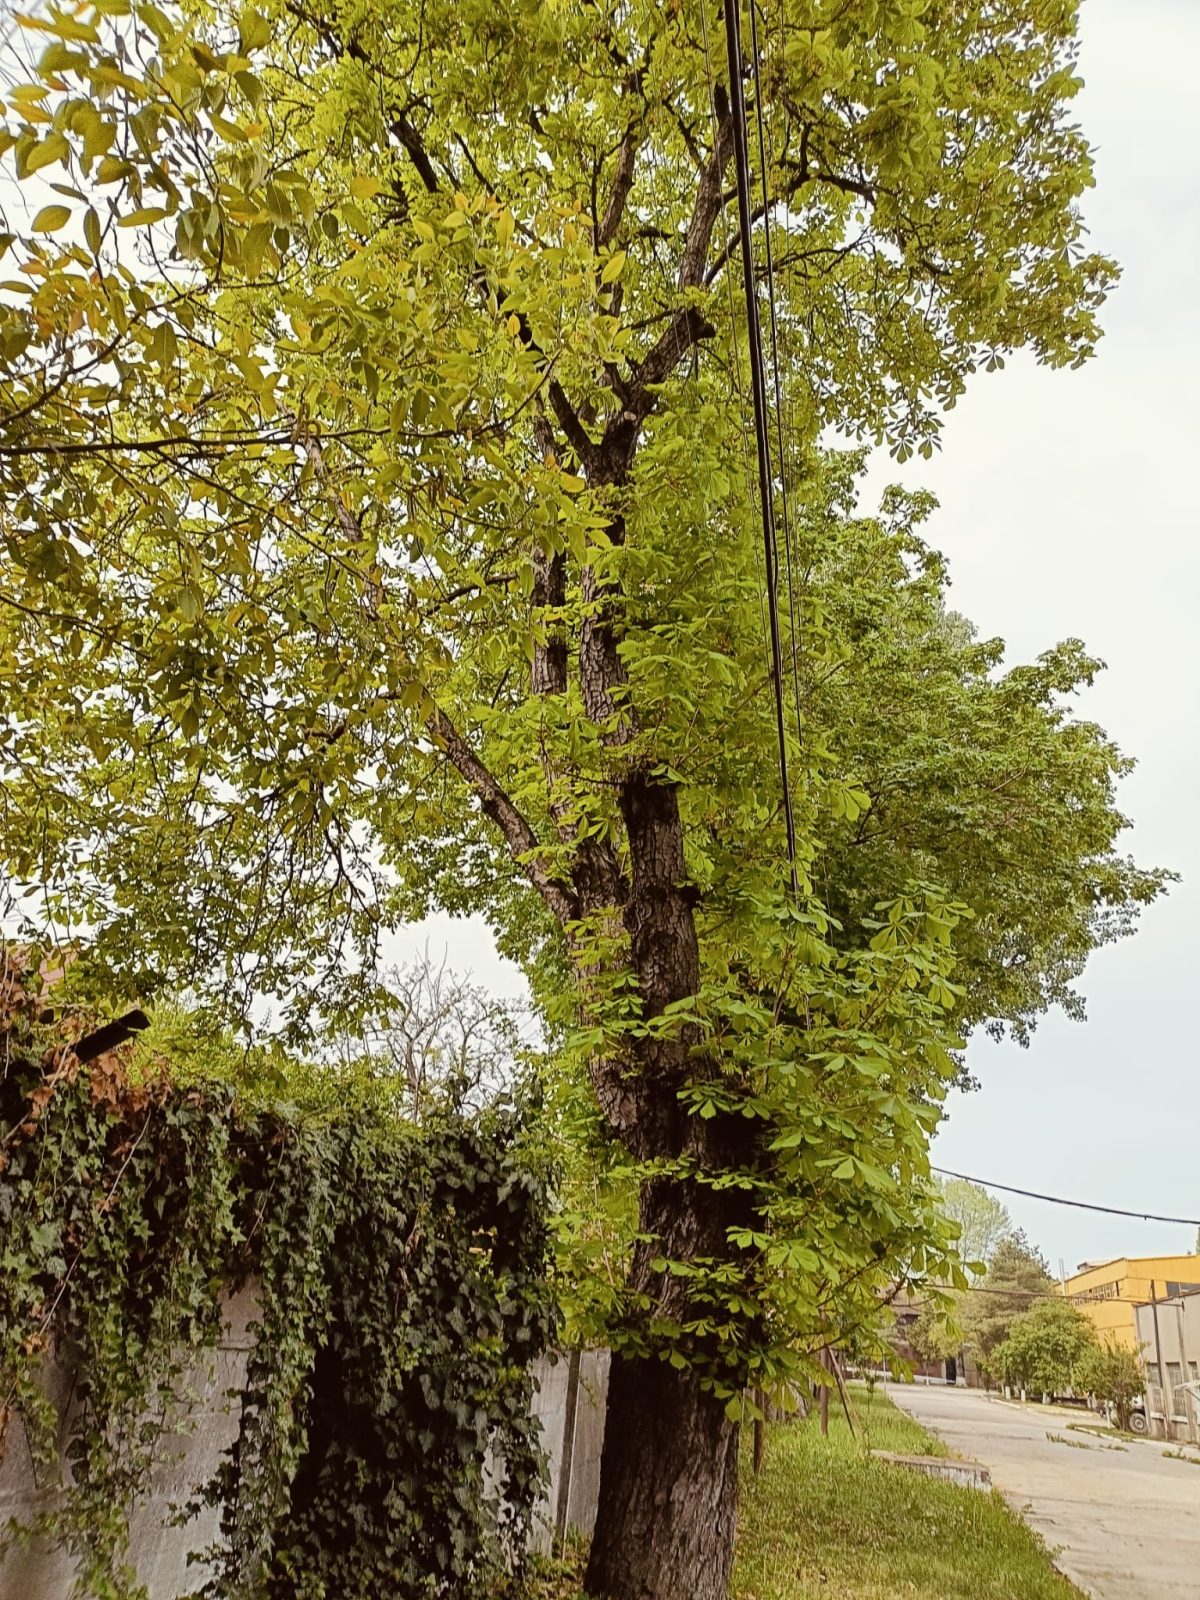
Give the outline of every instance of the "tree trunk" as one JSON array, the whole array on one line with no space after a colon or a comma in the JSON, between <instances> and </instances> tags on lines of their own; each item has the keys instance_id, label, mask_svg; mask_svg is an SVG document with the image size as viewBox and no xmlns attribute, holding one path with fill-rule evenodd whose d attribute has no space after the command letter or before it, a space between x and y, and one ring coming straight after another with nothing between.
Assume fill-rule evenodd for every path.
<instances>
[{"instance_id":1,"label":"tree trunk","mask_svg":"<svg viewBox=\"0 0 1200 1600\"><path fill-rule=\"evenodd\" d=\"M585 1585L588 1594L608 1600L726 1600L733 1556L737 1498L738 1424L727 1417L725 1401L703 1386L702 1373L720 1374L724 1354L717 1342L691 1336L671 1337L651 1334L661 1353L615 1355L610 1373L597 1519ZM663 1176L644 1183L640 1203L640 1240L634 1252L628 1282L637 1297L650 1305L650 1316L679 1327L711 1307L695 1279L661 1270L661 1257L669 1261L714 1261L728 1256L728 1228L749 1220L745 1194ZM721 1132L721 1118L702 1125L696 1119L678 1118L672 1142L684 1138L710 1166L714 1152L703 1150L703 1135ZM663 1358L671 1348L689 1361L682 1370Z\"/></svg>"},{"instance_id":2,"label":"tree trunk","mask_svg":"<svg viewBox=\"0 0 1200 1600\"><path fill-rule=\"evenodd\" d=\"M629 1272L633 1328L648 1323L649 1355L618 1347L611 1370L597 1520L585 1588L605 1600L726 1600L733 1553L736 1510L738 1428L700 1376L719 1377L729 1353L716 1340L670 1331L704 1318L713 1308L705 1281L663 1270L662 1262L713 1262L729 1259L729 1228L753 1223L753 1205L746 1193L667 1172L642 1183L638 1240ZM622 912L646 1017L658 1015L671 1003L695 994L700 982L699 948L692 899L686 883L682 825L675 788L635 768L621 785L620 800L629 843L630 885ZM636 1156L670 1163L684 1158L705 1173L746 1165L754 1134L743 1117L698 1118L686 1111L679 1092L717 1067L694 1053L695 1030L687 1025L674 1034L641 1041L625 1085L636 1111L624 1138ZM600 666L599 681L607 683L618 659L605 663L602 630L595 630L587 654ZM689 1363L681 1370L664 1358L670 1352Z\"/></svg>"},{"instance_id":3,"label":"tree trunk","mask_svg":"<svg viewBox=\"0 0 1200 1600\"><path fill-rule=\"evenodd\" d=\"M738 1425L727 1418L724 1404L703 1389L694 1371L678 1371L662 1360L615 1358L610 1372L598 1515L585 1584L588 1594L611 1600L726 1600L732 1562L737 1492Z\"/></svg>"}]
</instances>

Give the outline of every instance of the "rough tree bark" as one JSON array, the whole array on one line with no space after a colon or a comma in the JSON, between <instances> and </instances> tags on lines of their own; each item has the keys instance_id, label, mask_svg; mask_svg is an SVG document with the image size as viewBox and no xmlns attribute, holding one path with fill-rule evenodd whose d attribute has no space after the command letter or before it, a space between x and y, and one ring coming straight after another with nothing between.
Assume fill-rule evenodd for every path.
<instances>
[{"instance_id":1,"label":"rough tree bark","mask_svg":"<svg viewBox=\"0 0 1200 1600\"><path fill-rule=\"evenodd\" d=\"M692 1374L678 1372L656 1360L615 1359L610 1372L599 1507L586 1580L588 1593L636 1600L725 1600L730 1576L736 1513L738 1426L727 1419L723 1405L702 1391Z\"/></svg>"}]
</instances>

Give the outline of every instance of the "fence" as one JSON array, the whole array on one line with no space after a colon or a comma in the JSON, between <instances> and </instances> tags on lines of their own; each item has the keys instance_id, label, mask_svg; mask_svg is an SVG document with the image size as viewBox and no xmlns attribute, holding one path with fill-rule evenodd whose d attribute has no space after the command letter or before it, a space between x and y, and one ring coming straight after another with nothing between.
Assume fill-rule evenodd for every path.
<instances>
[{"instance_id":1,"label":"fence","mask_svg":"<svg viewBox=\"0 0 1200 1600\"><path fill-rule=\"evenodd\" d=\"M1147 1418L1152 1431L1164 1438L1200 1443L1200 1382L1182 1382L1161 1384L1148 1374L1145 1386L1145 1395Z\"/></svg>"}]
</instances>

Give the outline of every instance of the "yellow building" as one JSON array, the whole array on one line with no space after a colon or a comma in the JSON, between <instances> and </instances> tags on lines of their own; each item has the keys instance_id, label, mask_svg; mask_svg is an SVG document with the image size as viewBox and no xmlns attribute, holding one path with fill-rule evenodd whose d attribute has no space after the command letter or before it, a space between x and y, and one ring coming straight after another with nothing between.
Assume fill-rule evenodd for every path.
<instances>
[{"instance_id":1,"label":"yellow building","mask_svg":"<svg viewBox=\"0 0 1200 1600\"><path fill-rule=\"evenodd\" d=\"M1200 1288L1200 1255L1176 1255L1163 1257L1117 1258L1101 1263L1082 1262L1078 1271L1063 1282L1063 1291L1093 1322L1102 1340L1109 1338L1132 1349L1137 1348L1135 1306Z\"/></svg>"}]
</instances>

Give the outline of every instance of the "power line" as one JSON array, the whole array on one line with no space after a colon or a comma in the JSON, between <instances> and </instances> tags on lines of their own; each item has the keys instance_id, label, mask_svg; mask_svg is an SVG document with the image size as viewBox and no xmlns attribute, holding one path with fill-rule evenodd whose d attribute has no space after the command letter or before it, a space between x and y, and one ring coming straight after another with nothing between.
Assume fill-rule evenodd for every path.
<instances>
[{"instance_id":1,"label":"power line","mask_svg":"<svg viewBox=\"0 0 1200 1600\"><path fill-rule=\"evenodd\" d=\"M725 15L730 107L733 128L741 252L745 292L763 536L777 734L788 853L793 894L798 896L795 825L787 765L782 653L778 606L778 580L767 396L753 254L748 137L742 75L739 0L726 0Z\"/></svg>"},{"instance_id":2,"label":"power line","mask_svg":"<svg viewBox=\"0 0 1200 1600\"><path fill-rule=\"evenodd\" d=\"M960 1293L990 1295L1014 1299L1065 1301L1071 1305L1088 1304L1110 1304L1135 1305L1150 1304L1149 1300L1117 1295L1098 1295L1085 1291L1074 1294L1067 1293L1063 1288L1026 1289L1015 1286L1001 1287L978 1284L969 1284L966 1289L953 1292Z\"/></svg>"},{"instance_id":3,"label":"power line","mask_svg":"<svg viewBox=\"0 0 1200 1600\"><path fill-rule=\"evenodd\" d=\"M942 1176L954 1178L973 1183L986 1189L993 1189L1063 1206L1138 1219L1200 1228L1200 1219L1169 1216L1103 1205L1041 1193L1013 1186L981 1179L940 1167L935 1166L931 1169Z\"/></svg>"},{"instance_id":4,"label":"power line","mask_svg":"<svg viewBox=\"0 0 1200 1600\"><path fill-rule=\"evenodd\" d=\"M731 369L737 400L737 422L744 468L746 472L751 512L757 511L753 487L753 476L749 466L750 453L746 427L746 408L741 375L741 350L732 271L723 273L728 290L731 337L733 358ZM720 139L719 117L716 102L708 23L708 0L701 0L700 11L714 151ZM769 652L769 642L761 551L755 543L758 605L763 649ZM727 211L723 204L720 209L723 260L732 260Z\"/></svg>"},{"instance_id":5,"label":"power line","mask_svg":"<svg viewBox=\"0 0 1200 1600\"><path fill-rule=\"evenodd\" d=\"M802 714L799 675L796 611L793 578L792 545L787 479L787 458L784 434L782 385L779 354L778 319L771 230L771 203L764 128L760 54L757 24L757 0L750 0L752 66L755 98L755 115L759 155L774 392L781 508L790 632L790 651L798 744L803 744ZM776 569L778 569L778 550L776 546Z\"/></svg>"}]
</instances>

